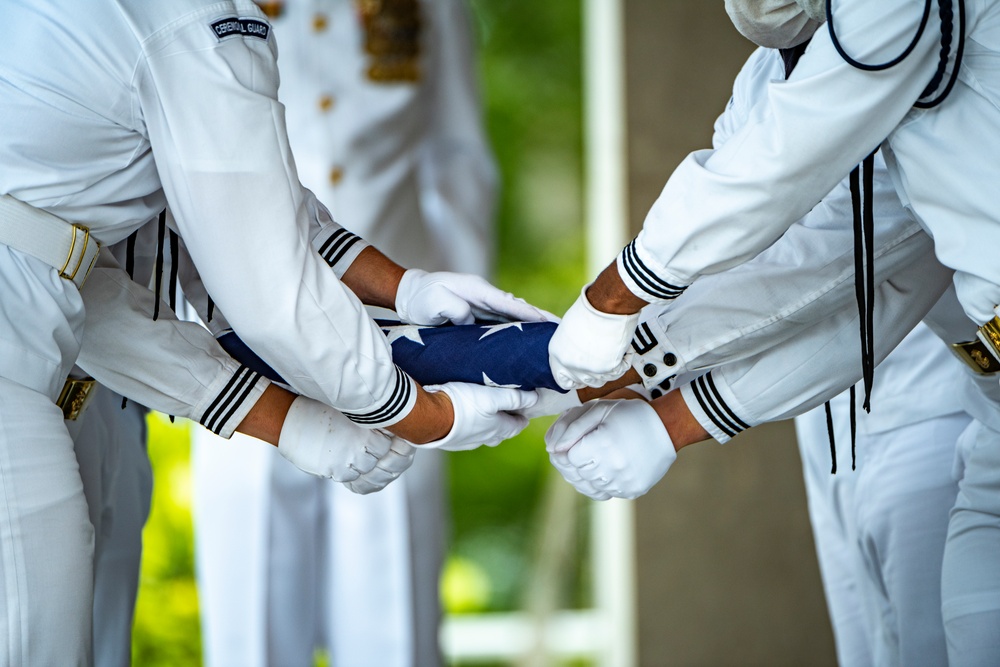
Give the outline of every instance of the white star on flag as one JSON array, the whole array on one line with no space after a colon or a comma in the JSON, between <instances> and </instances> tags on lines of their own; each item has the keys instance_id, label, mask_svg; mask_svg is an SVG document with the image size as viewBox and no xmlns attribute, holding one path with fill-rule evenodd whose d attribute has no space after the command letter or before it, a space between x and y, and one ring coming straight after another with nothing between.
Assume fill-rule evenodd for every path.
<instances>
[{"instance_id":1,"label":"white star on flag","mask_svg":"<svg viewBox=\"0 0 1000 667\"><path fill-rule=\"evenodd\" d=\"M513 327L523 331L522 322L511 322L503 324L491 326L486 331L478 340L482 340L488 336L505 329Z\"/></svg>"},{"instance_id":2,"label":"white star on flag","mask_svg":"<svg viewBox=\"0 0 1000 667\"><path fill-rule=\"evenodd\" d=\"M388 328L386 335L388 341L390 345L396 340L400 338L405 338L423 346L425 344L420 335L419 327L413 326L401 326L397 327L392 327Z\"/></svg>"},{"instance_id":3,"label":"white star on flag","mask_svg":"<svg viewBox=\"0 0 1000 667\"><path fill-rule=\"evenodd\" d=\"M496 388L506 388L519 389L521 385L517 384L499 384L495 382L488 377L484 371L483 374L483 385Z\"/></svg>"}]
</instances>

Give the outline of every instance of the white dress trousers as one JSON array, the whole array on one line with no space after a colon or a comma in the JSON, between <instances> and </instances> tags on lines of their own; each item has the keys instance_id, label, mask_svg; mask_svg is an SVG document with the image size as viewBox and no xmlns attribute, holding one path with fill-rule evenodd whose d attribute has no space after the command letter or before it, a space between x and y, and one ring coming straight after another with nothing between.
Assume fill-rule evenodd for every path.
<instances>
[{"instance_id":1,"label":"white dress trousers","mask_svg":"<svg viewBox=\"0 0 1000 667\"><path fill-rule=\"evenodd\" d=\"M843 394L831 401L837 460L837 474L831 474L831 454L825 409L821 406L795 419L815 542L841 666L882 665L940 665L948 662L941 611L941 571L948 520L959 487L951 472L958 438L972 420L960 407L961 384L966 380L959 362L927 327L920 324L875 370L870 415L857 405L857 470L851 470L850 413L849 395ZM863 399L859 386L856 401Z\"/></svg>"},{"instance_id":2,"label":"white dress trousers","mask_svg":"<svg viewBox=\"0 0 1000 667\"><path fill-rule=\"evenodd\" d=\"M146 410L131 400L122 407L122 397L103 387L98 387L85 412L78 420L66 423L72 436L90 519L95 535L94 560L93 641L94 664L98 667L128 667L131 663L132 630L135 604L138 591L142 549L142 530L149 515L153 479L146 447Z\"/></svg>"}]
</instances>

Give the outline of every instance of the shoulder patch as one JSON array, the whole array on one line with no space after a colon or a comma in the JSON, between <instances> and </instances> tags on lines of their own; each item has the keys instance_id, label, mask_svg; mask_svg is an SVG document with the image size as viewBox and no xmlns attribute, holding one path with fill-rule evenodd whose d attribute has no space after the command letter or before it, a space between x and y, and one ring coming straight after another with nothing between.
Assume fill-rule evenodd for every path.
<instances>
[{"instance_id":1,"label":"shoulder patch","mask_svg":"<svg viewBox=\"0 0 1000 667\"><path fill-rule=\"evenodd\" d=\"M267 40L269 36L270 26L265 22L258 19L248 18L227 17L216 21L210 24L210 28L219 40L236 35Z\"/></svg>"}]
</instances>

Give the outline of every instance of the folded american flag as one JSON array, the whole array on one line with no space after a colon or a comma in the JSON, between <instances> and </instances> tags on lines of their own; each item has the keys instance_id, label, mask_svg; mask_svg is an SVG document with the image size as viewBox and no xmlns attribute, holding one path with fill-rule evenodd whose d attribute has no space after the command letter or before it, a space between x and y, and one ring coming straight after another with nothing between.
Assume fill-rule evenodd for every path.
<instances>
[{"instance_id":1,"label":"folded american flag","mask_svg":"<svg viewBox=\"0 0 1000 667\"><path fill-rule=\"evenodd\" d=\"M558 325L550 322L517 322L498 324L451 325L436 327L425 327L379 320L379 325L390 343L394 362L421 384L428 385L457 381L490 386L525 389L548 388L564 393L551 374L548 358L548 343ZM233 332L219 337L220 344L233 357L251 369L279 382L283 382L279 375L264 362Z\"/></svg>"}]
</instances>

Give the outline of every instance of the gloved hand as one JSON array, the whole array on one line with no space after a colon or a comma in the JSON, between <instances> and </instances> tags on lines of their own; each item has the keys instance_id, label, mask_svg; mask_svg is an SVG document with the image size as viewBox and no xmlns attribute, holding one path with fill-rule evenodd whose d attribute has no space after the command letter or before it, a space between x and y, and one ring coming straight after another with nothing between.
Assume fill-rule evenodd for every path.
<instances>
[{"instance_id":1,"label":"gloved hand","mask_svg":"<svg viewBox=\"0 0 1000 667\"><path fill-rule=\"evenodd\" d=\"M387 455L380 459L374 468L367 473L361 475L353 481L345 484L348 489L355 493L363 495L378 491L382 489L397 478L412 465L416 449L411 444L400 438L392 437L392 444Z\"/></svg>"},{"instance_id":2,"label":"gloved hand","mask_svg":"<svg viewBox=\"0 0 1000 667\"><path fill-rule=\"evenodd\" d=\"M401 474L412 463L413 451L409 444L379 430L370 430L357 426L336 410L310 398L299 396L291 403L279 436L278 449L281 454L299 468L311 474L355 486L360 494L379 490Z\"/></svg>"},{"instance_id":3,"label":"gloved hand","mask_svg":"<svg viewBox=\"0 0 1000 667\"><path fill-rule=\"evenodd\" d=\"M550 427L545 437L550 460L568 482L580 492L596 500L605 500L612 497L634 499L644 494L665 475L677 456L675 448L663 424L651 405L641 400L618 399L592 401L566 412Z\"/></svg>"},{"instance_id":4,"label":"gloved hand","mask_svg":"<svg viewBox=\"0 0 1000 667\"><path fill-rule=\"evenodd\" d=\"M516 412L529 419L545 416L558 415L570 409L581 405L577 391L572 390L564 394L550 389L541 388L534 390L538 397L537 403L528 408Z\"/></svg>"},{"instance_id":5,"label":"gloved hand","mask_svg":"<svg viewBox=\"0 0 1000 667\"><path fill-rule=\"evenodd\" d=\"M563 389L573 389L585 386L598 387L623 375L630 367L632 352L629 348L639 317L638 313L623 315L605 313L596 309L586 298L586 286L576 301L566 313L549 342L550 366L555 380Z\"/></svg>"},{"instance_id":6,"label":"gloved hand","mask_svg":"<svg viewBox=\"0 0 1000 667\"><path fill-rule=\"evenodd\" d=\"M418 269L409 269L403 274L397 289L395 309L400 318L407 323L428 326L435 326L450 322L454 324L471 324L477 319L499 321L556 321L555 316L532 306L523 300L500 290L481 277L475 275L444 272L429 273Z\"/></svg>"},{"instance_id":7,"label":"gloved hand","mask_svg":"<svg viewBox=\"0 0 1000 667\"><path fill-rule=\"evenodd\" d=\"M504 388L489 387L465 383L452 382L437 386L424 386L427 392L443 391L451 400L454 412L454 423L449 433L442 439L419 446L455 451L473 450L481 445L496 446L501 442L516 435L527 426L529 419L514 412L529 408L538 400L535 392Z\"/></svg>"}]
</instances>

